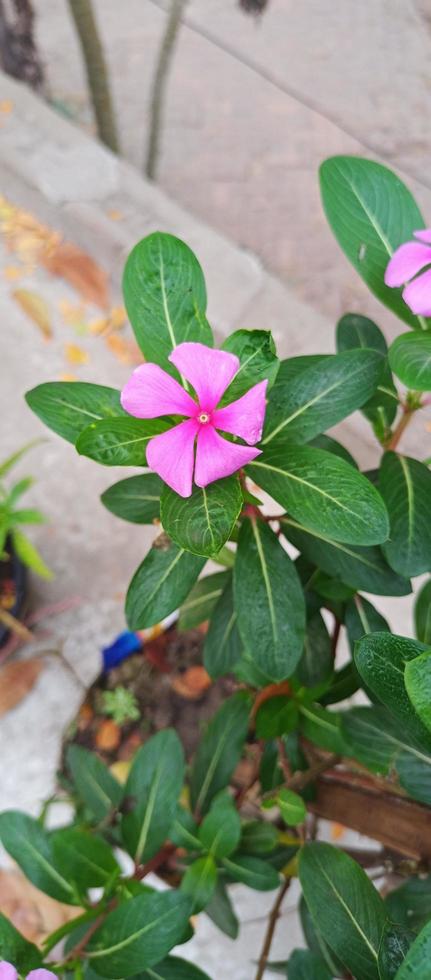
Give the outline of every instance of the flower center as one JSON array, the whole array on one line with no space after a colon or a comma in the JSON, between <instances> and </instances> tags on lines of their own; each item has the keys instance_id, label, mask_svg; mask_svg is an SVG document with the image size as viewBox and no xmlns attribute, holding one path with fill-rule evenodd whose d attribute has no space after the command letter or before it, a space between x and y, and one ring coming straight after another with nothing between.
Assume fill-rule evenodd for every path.
<instances>
[{"instance_id":1,"label":"flower center","mask_svg":"<svg viewBox=\"0 0 431 980\"><path fill-rule=\"evenodd\" d=\"M198 416L198 422L204 425L209 423L210 419L210 415L206 412L200 412Z\"/></svg>"}]
</instances>

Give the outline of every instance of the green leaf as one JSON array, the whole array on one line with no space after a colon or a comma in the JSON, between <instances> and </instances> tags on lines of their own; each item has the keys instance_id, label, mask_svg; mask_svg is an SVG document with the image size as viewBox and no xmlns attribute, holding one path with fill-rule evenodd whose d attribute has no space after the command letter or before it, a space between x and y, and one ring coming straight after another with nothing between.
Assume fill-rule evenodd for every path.
<instances>
[{"instance_id":1,"label":"green leaf","mask_svg":"<svg viewBox=\"0 0 431 980\"><path fill-rule=\"evenodd\" d=\"M0 479L3 479L5 476L25 454L35 446L41 443L44 440L37 438L30 441L18 450L13 453L0 463ZM11 493L11 498L15 490L15 500L17 493L17 487L23 487L19 492L22 492L30 486L32 482L31 478L26 478L18 483L13 489Z\"/></svg>"},{"instance_id":2,"label":"green leaf","mask_svg":"<svg viewBox=\"0 0 431 980\"><path fill-rule=\"evenodd\" d=\"M379 487L388 510L390 521L390 539L382 546L385 556L390 565L400 574L406 576L415 576L431 570L431 527L429 517L429 502L431 498L431 472L427 466L416 460L393 452L386 452L383 458L379 476Z\"/></svg>"},{"instance_id":3,"label":"green leaf","mask_svg":"<svg viewBox=\"0 0 431 980\"><path fill-rule=\"evenodd\" d=\"M379 547L355 547L340 543L328 535L312 531L289 518L283 518L282 522L283 530L290 541L312 562L334 577L356 589L363 589L368 592L383 595L405 595L411 593L411 583L394 572L387 563Z\"/></svg>"},{"instance_id":4,"label":"green leaf","mask_svg":"<svg viewBox=\"0 0 431 980\"><path fill-rule=\"evenodd\" d=\"M210 901L207 905L205 911L208 916L221 931L232 939L236 939L239 931L239 925L238 920L233 909L229 894L223 882L219 879L212 897Z\"/></svg>"},{"instance_id":5,"label":"green leaf","mask_svg":"<svg viewBox=\"0 0 431 980\"><path fill-rule=\"evenodd\" d=\"M410 326L419 329L422 319L413 315L402 299L401 291L385 286L384 275L390 257L399 246L413 237L413 231L424 227L422 216L409 190L391 170L373 161L351 156L334 156L323 163L320 170L321 193L326 217L339 244L373 294Z\"/></svg>"},{"instance_id":6,"label":"green leaf","mask_svg":"<svg viewBox=\"0 0 431 980\"><path fill-rule=\"evenodd\" d=\"M208 810L214 796L228 785L231 776L240 758L247 733L250 707L250 697L243 692L238 692L226 701L211 720L197 750L191 772L190 790L193 809L205 814Z\"/></svg>"},{"instance_id":7,"label":"green leaf","mask_svg":"<svg viewBox=\"0 0 431 980\"><path fill-rule=\"evenodd\" d=\"M222 793L213 800L212 804L199 829L199 839L203 847L216 859L220 859L229 855L237 848L241 834L241 821L231 796Z\"/></svg>"},{"instance_id":8,"label":"green leaf","mask_svg":"<svg viewBox=\"0 0 431 980\"><path fill-rule=\"evenodd\" d=\"M425 333L403 334L394 340L389 350L389 363L396 376L409 388L419 391L431 391L431 333Z\"/></svg>"},{"instance_id":9,"label":"green leaf","mask_svg":"<svg viewBox=\"0 0 431 980\"><path fill-rule=\"evenodd\" d=\"M294 671L302 652L305 628L305 604L301 585L294 565L269 526L260 520L244 520L239 537L237 556L234 568L234 604L239 632L248 654L252 661L272 679L278 681L290 676Z\"/></svg>"},{"instance_id":10,"label":"green leaf","mask_svg":"<svg viewBox=\"0 0 431 980\"><path fill-rule=\"evenodd\" d=\"M406 956L396 975L396 980L429 980L429 974L431 958L431 921L426 924L413 943Z\"/></svg>"},{"instance_id":11,"label":"green leaf","mask_svg":"<svg viewBox=\"0 0 431 980\"><path fill-rule=\"evenodd\" d=\"M386 919L384 904L379 894L360 866L344 853L333 846L320 842L305 844L299 856L299 875L305 898L315 925L323 934L331 949L357 980L379 980L378 961L379 948Z\"/></svg>"},{"instance_id":12,"label":"green leaf","mask_svg":"<svg viewBox=\"0 0 431 980\"><path fill-rule=\"evenodd\" d=\"M419 640L427 645L431 646L431 578L423 586L417 596L414 609L416 635Z\"/></svg>"},{"instance_id":13,"label":"green leaf","mask_svg":"<svg viewBox=\"0 0 431 980\"><path fill-rule=\"evenodd\" d=\"M254 820L243 824L242 829L240 848L241 852L258 855L265 854L274 850L277 845L279 836L277 828L271 823L258 820Z\"/></svg>"},{"instance_id":14,"label":"green leaf","mask_svg":"<svg viewBox=\"0 0 431 980\"><path fill-rule=\"evenodd\" d=\"M241 510L243 500L238 476L231 476L225 479L214 482L205 488L194 487L192 494L187 498L181 497L166 485L161 496L161 519L164 529L179 546L192 553L209 557L215 557L229 538Z\"/></svg>"},{"instance_id":15,"label":"green leaf","mask_svg":"<svg viewBox=\"0 0 431 980\"><path fill-rule=\"evenodd\" d=\"M298 719L298 709L296 703L284 695L277 695L264 701L258 709L255 720L256 736L260 739L275 738L293 731L297 725Z\"/></svg>"},{"instance_id":16,"label":"green leaf","mask_svg":"<svg viewBox=\"0 0 431 980\"><path fill-rule=\"evenodd\" d=\"M169 956L149 970L139 974L139 980L211 980L211 978L198 967L188 961L173 956Z\"/></svg>"},{"instance_id":17,"label":"green leaf","mask_svg":"<svg viewBox=\"0 0 431 980\"><path fill-rule=\"evenodd\" d=\"M195 584L180 609L178 626L180 630L194 629L202 623L210 619L218 601L230 579L229 572L217 572L201 579Z\"/></svg>"},{"instance_id":18,"label":"green leaf","mask_svg":"<svg viewBox=\"0 0 431 980\"><path fill-rule=\"evenodd\" d=\"M51 839L39 822L26 814L15 810L8 810L0 814L0 839L5 849L16 862L30 881L43 892L60 901L69 904L76 904L76 894L73 888L57 869Z\"/></svg>"},{"instance_id":19,"label":"green leaf","mask_svg":"<svg viewBox=\"0 0 431 980\"><path fill-rule=\"evenodd\" d=\"M171 728L157 733L139 749L134 758L124 791L125 797L134 803L123 815L121 827L122 838L128 851L134 858L136 863L145 864L160 848L167 838L176 813L178 800L182 787L184 776L184 753L176 732Z\"/></svg>"},{"instance_id":20,"label":"green leaf","mask_svg":"<svg viewBox=\"0 0 431 980\"><path fill-rule=\"evenodd\" d=\"M288 980L331 980L331 976L329 973L324 960L315 954L307 950L300 950L298 949L293 951L287 963L287 976Z\"/></svg>"},{"instance_id":21,"label":"green leaf","mask_svg":"<svg viewBox=\"0 0 431 980\"><path fill-rule=\"evenodd\" d=\"M351 661L342 668L334 673L330 688L321 696L320 700L323 705L327 705L337 703L351 697L358 689L361 685L360 677L354 664Z\"/></svg>"},{"instance_id":22,"label":"green leaf","mask_svg":"<svg viewBox=\"0 0 431 980\"><path fill-rule=\"evenodd\" d=\"M88 808L97 823L101 822L113 811L119 807L123 794L123 789L100 758L94 753L77 745L70 745L67 750L66 758L73 782L80 798Z\"/></svg>"},{"instance_id":23,"label":"green leaf","mask_svg":"<svg viewBox=\"0 0 431 980\"><path fill-rule=\"evenodd\" d=\"M367 545L376 544L386 540L389 532L389 521L383 500L367 478L334 454L308 446L292 446L288 451L275 440L263 454L247 466L247 471L255 482L265 490L298 521L305 524L307 528L348 544Z\"/></svg>"},{"instance_id":24,"label":"green leaf","mask_svg":"<svg viewBox=\"0 0 431 980\"><path fill-rule=\"evenodd\" d=\"M333 672L333 662L332 643L328 631L321 613L317 611L307 621L303 653L296 670L296 675L300 683L308 687L315 687L329 680Z\"/></svg>"},{"instance_id":25,"label":"green leaf","mask_svg":"<svg viewBox=\"0 0 431 980\"><path fill-rule=\"evenodd\" d=\"M302 893L299 903L299 913L302 930L306 941L309 948L314 954L323 959L330 972L330 977L340 975L344 972L342 964L337 959L330 950L321 933L314 924L303 894Z\"/></svg>"},{"instance_id":26,"label":"green leaf","mask_svg":"<svg viewBox=\"0 0 431 980\"><path fill-rule=\"evenodd\" d=\"M276 802L280 810L281 816L284 822L289 826L296 826L303 823L306 817L306 806L301 796L289 789L283 787L278 794Z\"/></svg>"},{"instance_id":27,"label":"green leaf","mask_svg":"<svg viewBox=\"0 0 431 980\"><path fill-rule=\"evenodd\" d=\"M417 714L425 726L431 731L431 649L406 663L404 675L405 683L408 695L413 706Z\"/></svg>"},{"instance_id":28,"label":"green leaf","mask_svg":"<svg viewBox=\"0 0 431 980\"><path fill-rule=\"evenodd\" d=\"M386 895L385 902L389 918L394 922L406 928L412 928L418 931L431 917L431 874L424 878L414 877L406 880L397 888Z\"/></svg>"},{"instance_id":29,"label":"green leaf","mask_svg":"<svg viewBox=\"0 0 431 980\"><path fill-rule=\"evenodd\" d=\"M353 655L354 648L356 641L366 634L384 631L390 632L390 628L388 623L384 617L377 611L371 603L362 596L356 595L354 599L348 601L345 608L344 624L346 628L350 649Z\"/></svg>"},{"instance_id":30,"label":"green leaf","mask_svg":"<svg viewBox=\"0 0 431 980\"><path fill-rule=\"evenodd\" d=\"M170 840L178 847L184 848L189 851L197 851L201 850L201 845L198 836L198 826L190 811L179 805L172 825L169 832Z\"/></svg>"},{"instance_id":31,"label":"green leaf","mask_svg":"<svg viewBox=\"0 0 431 980\"><path fill-rule=\"evenodd\" d=\"M163 432L170 428L169 423L159 419L143 420L129 417L113 419L105 419L91 424L81 432L76 441L76 448L79 454L86 456L97 462L107 466L146 466L146 448L148 443L154 436Z\"/></svg>"},{"instance_id":32,"label":"green leaf","mask_svg":"<svg viewBox=\"0 0 431 980\"><path fill-rule=\"evenodd\" d=\"M126 414L120 403L120 391L104 386L82 382L49 382L40 385L28 392L25 397L30 408L48 427L71 443L75 443L80 433L93 422L103 419L125 418Z\"/></svg>"},{"instance_id":33,"label":"green leaf","mask_svg":"<svg viewBox=\"0 0 431 980\"><path fill-rule=\"evenodd\" d=\"M130 629L135 630L147 628L159 622L182 604L197 579L205 563L205 559L191 554L178 546L165 535L160 535L153 544L150 550L132 578L126 597L126 617Z\"/></svg>"},{"instance_id":34,"label":"green leaf","mask_svg":"<svg viewBox=\"0 0 431 980\"><path fill-rule=\"evenodd\" d=\"M234 608L232 580L230 576L224 589L212 613L209 629L205 638L203 654L204 666L211 677L217 678L229 673L238 665L242 654L242 642L238 631L236 613Z\"/></svg>"},{"instance_id":35,"label":"green leaf","mask_svg":"<svg viewBox=\"0 0 431 980\"><path fill-rule=\"evenodd\" d=\"M217 870L214 858L210 853L206 855L198 858L188 867L182 880L180 888L181 892L189 897L192 903L192 913L195 914L203 910L210 901L213 895L217 881Z\"/></svg>"},{"instance_id":36,"label":"green leaf","mask_svg":"<svg viewBox=\"0 0 431 980\"><path fill-rule=\"evenodd\" d=\"M223 864L230 879L234 881L240 882L258 891L270 891L276 889L280 883L280 878L278 873L270 864L263 860L253 856L238 854L223 860Z\"/></svg>"},{"instance_id":37,"label":"green leaf","mask_svg":"<svg viewBox=\"0 0 431 980\"><path fill-rule=\"evenodd\" d=\"M275 381L279 367L279 361L276 354L276 349L271 333L263 330L241 330L234 331L223 343L222 349L234 354L240 359L240 368L227 389L223 398L223 403L229 403L240 397L254 385L263 380L268 379L268 390Z\"/></svg>"},{"instance_id":38,"label":"green leaf","mask_svg":"<svg viewBox=\"0 0 431 980\"><path fill-rule=\"evenodd\" d=\"M343 754L345 748L341 733L341 729L340 724L341 718L340 714L326 709L318 704L302 704L299 706L300 714L300 728L303 735L312 742L328 751L338 754Z\"/></svg>"},{"instance_id":39,"label":"green leaf","mask_svg":"<svg viewBox=\"0 0 431 980\"><path fill-rule=\"evenodd\" d=\"M384 980L395 980L398 969L402 963L416 935L411 930L407 930L391 923L387 923L384 930L379 952L379 976Z\"/></svg>"},{"instance_id":40,"label":"green leaf","mask_svg":"<svg viewBox=\"0 0 431 980\"><path fill-rule=\"evenodd\" d=\"M65 879L75 886L77 890L81 892L93 887L105 887L107 883L116 873L120 874L120 869L109 845L101 838L89 832L68 827L54 832L51 838L56 867Z\"/></svg>"},{"instance_id":41,"label":"green leaf","mask_svg":"<svg viewBox=\"0 0 431 980\"><path fill-rule=\"evenodd\" d=\"M386 341L379 327L369 318L353 313L342 316L337 326L337 350L341 351L359 348L366 348L378 351L384 356L384 364L379 382L375 392L367 402L362 406L362 410L366 417L374 423L381 421L384 427L388 428L394 420L397 412L399 400L397 391L394 385L387 357L387 346Z\"/></svg>"},{"instance_id":42,"label":"green leaf","mask_svg":"<svg viewBox=\"0 0 431 980\"><path fill-rule=\"evenodd\" d=\"M352 466L358 468L356 461L346 448L336 440L325 434L320 434L310 441L309 445L331 452Z\"/></svg>"},{"instance_id":43,"label":"green leaf","mask_svg":"<svg viewBox=\"0 0 431 980\"><path fill-rule=\"evenodd\" d=\"M186 896L175 890L161 893L146 893L126 901L108 915L101 926L97 929L86 947L90 964L98 974L109 978L128 977L137 974L159 962L183 937L190 912L190 901Z\"/></svg>"},{"instance_id":44,"label":"green leaf","mask_svg":"<svg viewBox=\"0 0 431 980\"><path fill-rule=\"evenodd\" d=\"M18 557L24 564L41 577L48 580L52 578L53 574L43 560L40 554L36 548L22 532L15 528L12 532L12 538L15 551Z\"/></svg>"},{"instance_id":45,"label":"green leaf","mask_svg":"<svg viewBox=\"0 0 431 980\"><path fill-rule=\"evenodd\" d=\"M30 970L38 969L42 964L42 958L40 953L36 946L28 941L19 933L8 919L0 912L0 961L5 961L13 964L21 975L26 975Z\"/></svg>"},{"instance_id":46,"label":"green leaf","mask_svg":"<svg viewBox=\"0 0 431 980\"><path fill-rule=\"evenodd\" d=\"M270 393L262 442L262 446L269 445L276 437L278 446L286 446L292 443L306 442L339 422L364 404L373 395L380 380L384 366L383 356L374 350L355 349L327 357L303 371L283 386L279 380Z\"/></svg>"},{"instance_id":47,"label":"green leaf","mask_svg":"<svg viewBox=\"0 0 431 980\"><path fill-rule=\"evenodd\" d=\"M417 641L385 632L368 634L356 643L355 650L355 663L362 678L370 689L404 726L405 731L427 749L431 749L431 735L418 717L409 699L404 682L404 672L406 664L420 655L426 648Z\"/></svg>"},{"instance_id":48,"label":"green leaf","mask_svg":"<svg viewBox=\"0 0 431 980\"><path fill-rule=\"evenodd\" d=\"M155 473L148 473L127 478L116 483L103 492L101 496L101 501L107 509L121 519L134 523L143 524L151 524L154 520L159 518L160 508L160 497L163 487L163 483Z\"/></svg>"},{"instance_id":49,"label":"green leaf","mask_svg":"<svg viewBox=\"0 0 431 980\"><path fill-rule=\"evenodd\" d=\"M206 292L204 276L198 260L186 244L172 235L156 232L141 240L134 248L127 259L123 280L123 290L126 309L138 343L147 361L159 364L166 370L173 373L168 357L177 344L187 341L195 341L211 346L213 342L211 330L205 316L206 304Z\"/></svg>"}]
</instances>

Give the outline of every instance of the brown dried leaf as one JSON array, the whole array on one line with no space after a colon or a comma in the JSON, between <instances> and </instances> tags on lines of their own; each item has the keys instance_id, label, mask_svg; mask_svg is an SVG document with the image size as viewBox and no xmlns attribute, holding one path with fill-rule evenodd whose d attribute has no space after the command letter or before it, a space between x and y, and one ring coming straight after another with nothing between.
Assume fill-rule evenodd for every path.
<instances>
[{"instance_id":1,"label":"brown dried leaf","mask_svg":"<svg viewBox=\"0 0 431 980\"><path fill-rule=\"evenodd\" d=\"M73 244L66 242L61 242L43 257L44 265L52 274L65 279L86 300L93 303L103 309L107 308L109 304L108 276L97 263L86 253Z\"/></svg>"},{"instance_id":2,"label":"brown dried leaf","mask_svg":"<svg viewBox=\"0 0 431 980\"><path fill-rule=\"evenodd\" d=\"M0 910L24 936L27 940L40 945L47 935L61 927L65 923L81 914L82 909L61 904L38 890L29 882L19 870L2 870L0 872Z\"/></svg>"},{"instance_id":3,"label":"brown dried leaf","mask_svg":"<svg viewBox=\"0 0 431 980\"><path fill-rule=\"evenodd\" d=\"M210 686L212 682L210 677L203 666L194 666L189 668L183 673L177 676L172 682L172 686L176 693L189 700L196 700L203 696Z\"/></svg>"},{"instance_id":4,"label":"brown dried leaf","mask_svg":"<svg viewBox=\"0 0 431 980\"><path fill-rule=\"evenodd\" d=\"M20 660L7 664L0 668L0 717L20 703L33 687L44 665L43 659L36 657L28 660Z\"/></svg>"},{"instance_id":5,"label":"brown dried leaf","mask_svg":"<svg viewBox=\"0 0 431 980\"><path fill-rule=\"evenodd\" d=\"M38 294L25 289L16 289L12 294L13 298L18 302L24 312L37 324L45 339L50 339L52 336L52 329L49 309L45 300Z\"/></svg>"},{"instance_id":6,"label":"brown dried leaf","mask_svg":"<svg viewBox=\"0 0 431 980\"><path fill-rule=\"evenodd\" d=\"M119 745L121 738L121 733L117 724L112 720L109 719L102 722L96 734L95 740L97 748L107 752L114 751Z\"/></svg>"}]
</instances>

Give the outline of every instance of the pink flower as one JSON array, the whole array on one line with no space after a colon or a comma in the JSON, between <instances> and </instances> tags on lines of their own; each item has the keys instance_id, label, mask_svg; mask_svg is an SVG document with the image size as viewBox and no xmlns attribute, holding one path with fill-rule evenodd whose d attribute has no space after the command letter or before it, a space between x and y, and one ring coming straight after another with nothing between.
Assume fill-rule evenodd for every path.
<instances>
[{"instance_id":1,"label":"pink flower","mask_svg":"<svg viewBox=\"0 0 431 980\"><path fill-rule=\"evenodd\" d=\"M385 284L390 287L398 287L406 284L402 294L404 300L414 314L425 316L431 316L431 267L421 274L417 275L425 266L431 266L431 229L424 229L413 233L417 241L413 241L402 244L394 253L387 266L385 274Z\"/></svg>"},{"instance_id":2,"label":"pink flower","mask_svg":"<svg viewBox=\"0 0 431 980\"><path fill-rule=\"evenodd\" d=\"M146 454L149 467L154 471L176 492L183 497L191 496L193 478L198 487L202 487L232 474L255 458L261 451L253 446L261 438L265 411L266 380L256 384L240 398L222 408L217 407L225 391L240 367L239 357L231 353L210 348L196 342L184 342L175 348L169 358L181 375L192 385L197 397L197 401L175 380L156 364L146 363L136 369L122 391L121 402L124 409L134 417L150 419L166 415L186 416L186 420L148 441ZM247 442L247 446L229 441L219 435L216 429L234 435Z\"/></svg>"},{"instance_id":3,"label":"pink flower","mask_svg":"<svg viewBox=\"0 0 431 980\"><path fill-rule=\"evenodd\" d=\"M18 976L17 970L13 965L6 961L0 961L0 980L17 980ZM27 975L26 980L58 980L57 976L52 972L43 968L30 971Z\"/></svg>"}]
</instances>

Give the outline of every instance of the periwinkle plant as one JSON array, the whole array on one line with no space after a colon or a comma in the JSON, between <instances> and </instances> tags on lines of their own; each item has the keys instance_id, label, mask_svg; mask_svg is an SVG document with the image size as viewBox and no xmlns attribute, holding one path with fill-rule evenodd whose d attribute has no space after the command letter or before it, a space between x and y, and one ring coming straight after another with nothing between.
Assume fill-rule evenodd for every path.
<instances>
[{"instance_id":1,"label":"periwinkle plant","mask_svg":"<svg viewBox=\"0 0 431 980\"><path fill-rule=\"evenodd\" d=\"M276 893L257 967L249 959L249 974L259 980L270 965L271 937L290 879L299 874L304 948L290 953L278 968L292 980L353 976L357 980L424 980L431 975L431 580L425 582L417 604L416 639L396 636L368 596L408 596L412 578L431 571L431 476L427 460L411 459L398 449L411 418L426 404L431 384L431 327L426 304L416 314L402 298L399 265L406 259L405 242L422 236L420 263L406 270L413 281L429 258L422 218L408 189L388 169L367 160L338 156L323 163L321 181L324 209L339 243L374 294L410 328L389 347L376 323L356 313L344 315L337 327L337 353L279 359L269 331L235 331L217 351L207 318L205 284L198 260L184 243L166 234L153 234L135 246L125 267L124 294L129 317L146 361L122 392L81 382L42 384L27 395L29 405L49 427L76 445L77 451L105 465L135 465L144 471L107 489L102 501L118 516L138 524L159 521L161 533L131 579L125 610L131 629L149 627L180 608L180 627L192 628L207 620L203 663L213 679L229 674L234 690L210 722L189 767L175 731L160 731L137 752L124 787L96 755L73 745L67 761L75 815L70 827L52 832L25 814L8 811L0 816L1 842L39 889L83 911L36 950L4 918L0 920L0 954L22 974L44 966L60 975L201 980L207 975L172 951L192 935L191 915L204 911L231 938L238 934L233 883ZM377 472L362 474L346 446L325 433L359 408L369 420L383 455ZM378 841L380 852L318 841L320 816L331 818ZM150 870L169 877L172 888L158 893L146 883ZM338 639L346 631L352 658L343 667L338 664ZM133 873L120 871L118 847L133 858ZM423 282L405 294L423 303ZM262 490L278 505L271 511L262 506ZM376 885L365 871L378 866L382 872ZM350 699L362 686L366 694L357 707ZM201 575L210 558L221 570Z\"/></svg>"}]
</instances>

